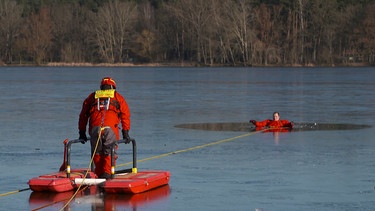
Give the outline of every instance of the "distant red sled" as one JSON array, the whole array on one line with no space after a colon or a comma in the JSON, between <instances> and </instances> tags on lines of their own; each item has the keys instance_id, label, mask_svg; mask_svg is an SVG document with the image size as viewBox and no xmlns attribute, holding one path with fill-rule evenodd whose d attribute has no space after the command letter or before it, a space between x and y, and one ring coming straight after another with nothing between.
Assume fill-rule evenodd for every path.
<instances>
[{"instance_id":1,"label":"distant red sled","mask_svg":"<svg viewBox=\"0 0 375 211\"><path fill-rule=\"evenodd\" d=\"M112 155L112 171L111 179L106 180L98 178L98 177L93 171L85 169L74 169L70 172L70 148L73 143L79 143L81 140L74 140L70 141L65 144L64 155L64 170L50 174L43 175L30 179L28 183L31 190L39 192L47 191L52 192L64 192L77 189L81 185L98 185L105 193L129 193L131 194L140 193L165 185L169 184L170 175L170 171L149 170L138 172L136 165L136 144L135 139L131 140L133 147L133 168L123 170L116 172L114 170L114 159L115 151L114 153L115 144L112 148L111 157ZM116 143L124 143L126 140L120 140ZM87 176L85 177L86 172L87 172Z\"/></svg>"}]
</instances>

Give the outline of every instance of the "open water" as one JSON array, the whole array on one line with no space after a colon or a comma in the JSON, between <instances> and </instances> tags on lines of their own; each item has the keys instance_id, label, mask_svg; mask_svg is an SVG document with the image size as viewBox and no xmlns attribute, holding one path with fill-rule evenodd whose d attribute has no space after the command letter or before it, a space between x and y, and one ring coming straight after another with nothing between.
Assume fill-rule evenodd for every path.
<instances>
[{"instance_id":1,"label":"open water","mask_svg":"<svg viewBox=\"0 0 375 211\"><path fill-rule=\"evenodd\" d=\"M365 68L198 68L58 67L1 67L0 72L0 170L0 194L17 192L0 197L0 210L60 210L66 203L67 195L49 194L37 194L25 189L30 178L58 170L63 160L63 139L78 139L77 122L82 102L90 93L98 89L101 77L110 76L116 80L118 91L125 96L130 107L132 116L132 128L129 135L138 141L138 160L211 143L219 143L137 163L138 170L157 169L171 171L170 185L146 194L133 196L96 194L79 195L70 202L65 210L128 210L267 210L375 210L375 93L375 69L371 67ZM236 125L247 127L249 119L261 120L272 117L273 111L279 111L282 119L294 121L300 127L315 125L331 126L329 130L323 126L307 130L274 133L270 132L259 133L235 129ZM88 166L90 159L90 146L78 144L72 148L72 168ZM118 163L127 163L131 158L129 145L120 145ZM216 130L209 130L205 127L178 127L182 125L212 125ZM221 125L226 125L225 129L220 129Z\"/></svg>"}]
</instances>

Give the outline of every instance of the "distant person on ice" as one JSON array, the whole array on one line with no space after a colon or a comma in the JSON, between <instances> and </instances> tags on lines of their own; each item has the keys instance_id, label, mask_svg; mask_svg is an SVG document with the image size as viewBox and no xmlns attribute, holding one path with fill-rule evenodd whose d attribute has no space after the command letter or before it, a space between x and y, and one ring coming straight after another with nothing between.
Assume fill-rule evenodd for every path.
<instances>
[{"instance_id":1,"label":"distant person on ice","mask_svg":"<svg viewBox=\"0 0 375 211\"><path fill-rule=\"evenodd\" d=\"M250 120L249 122L253 124L258 128L262 127L279 128L293 128L294 124L294 123L287 120L280 120L280 116L279 112L274 112L273 115L273 119L268 119L261 121Z\"/></svg>"},{"instance_id":2,"label":"distant person on ice","mask_svg":"<svg viewBox=\"0 0 375 211\"><path fill-rule=\"evenodd\" d=\"M100 89L92 93L84 100L80 114L78 123L79 135L79 139L81 139L83 143L87 141L86 130L87 123L89 122L89 131L91 146L91 151L93 155L96 145L97 147L93 160L95 167L95 172L98 177L101 178L109 179L111 174L111 145L119 139L120 122L121 124L122 136L126 141L127 145L131 140L129 136L130 124L130 111L127 103L124 97L116 91L116 83L111 77L104 77L101 82ZM118 146L115 147L116 151Z\"/></svg>"}]
</instances>

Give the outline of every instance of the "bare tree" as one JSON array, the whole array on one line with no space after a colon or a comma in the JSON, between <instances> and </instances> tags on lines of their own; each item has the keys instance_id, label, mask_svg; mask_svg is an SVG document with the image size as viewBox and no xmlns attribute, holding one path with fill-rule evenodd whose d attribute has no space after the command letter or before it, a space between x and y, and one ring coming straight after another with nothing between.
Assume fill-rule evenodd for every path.
<instances>
[{"instance_id":1,"label":"bare tree","mask_svg":"<svg viewBox=\"0 0 375 211\"><path fill-rule=\"evenodd\" d=\"M75 4L66 4L60 5L58 4L51 7L52 13L51 12L52 20L54 25L53 29L54 43L52 54L54 60L62 62L84 62L86 58L87 53L85 43L86 37L88 37L88 33L84 21L87 17L88 11L85 7L80 7Z\"/></svg>"},{"instance_id":2,"label":"bare tree","mask_svg":"<svg viewBox=\"0 0 375 211\"><path fill-rule=\"evenodd\" d=\"M155 34L149 30L145 29L141 32L141 34L137 36L136 41L137 46L135 48L136 53L141 56L148 62L153 61L153 55L154 57L156 50L155 50L157 43L156 45L157 42Z\"/></svg>"},{"instance_id":3,"label":"bare tree","mask_svg":"<svg viewBox=\"0 0 375 211\"><path fill-rule=\"evenodd\" d=\"M171 18L175 16L174 7L168 4L162 4L158 10L156 15L157 21L156 21L161 52L162 58L166 60L176 60L179 62L183 63L186 55L185 52L189 51L188 50L188 46L186 46L186 38L188 33L185 29L184 24L182 24L183 19Z\"/></svg>"},{"instance_id":4,"label":"bare tree","mask_svg":"<svg viewBox=\"0 0 375 211\"><path fill-rule=\"evenodd\" d=\"M284 64L292 64L290 65L303 64L304 62L305 40L306 20L305 19L306 6L309 0L290 0L289 3L284 6L284 19L283 34L285 34L283 39L284 43L281 45L282 49L282 59Z\"/></svg>"},{"instance_id":5,"label":"bare tree","mask_svg":"<svg viewBox=\"0 0 375 211\"><path fill-rule=\"evenodd\" d=\"M160 50L160 46L158 42L157 32L155 28L155 13L154 9L149 1L144 1L140 3L138 8L139 10L138 22L136 31L138 32L135 39L135 45L134 50L137 54L141 56L145 62L153 62L156 56Z\"/></svg>"},{"instance_id":6,"label":"bare tree","mask_svg":"<svg viewBox=\"0 0 375 211\"><path fill-rule=\"evenodd\" d=\"M279 40L281 40L282 29L281 14L282 9L283 9L281 5L275 5L269 6L262 4L253 12L256 18L257 32L258 43L256 44L257 48L254 48L256 55L261 58L257 59L260 64L268 65L269 63L276 64L282 61L281 60L279 51L280 45Z\"/></svg>"},{"instance_id":7,"label":"bare tree","mask_svg":"<svg viewBox=\"0 0 375 211\"><path fill-rule=\"evenodd\" d=\"M22 6L17 5L16 1L12 0L0 0L0 46L1 60L7 63L13 63L13 49L15 42L15 38L19 35L21 23L23 20L21 16L22 14Z\"/></svg>"},{"instance_id":8,"label":"bare tree","mask_svg":"<svg viewBox=\"0 0 375 211\"><path fill-rule=\"evenodd\" d=\"M129 50L133 24L137 14L137 5L133 2L122 2L115 0L107 3L99 9L98 13L95 13L90 24L90 26L93 36L92 41L97 47L98 54L101 56L104 62L112 63L123 62L123 58L127 58L126 52Z\"/></svg>"},{"instance_id":9,"label":"bare tree","mask_svg":"<svg viewBox=\"0 0 375 211\"><path fill-rule=\"evenodd\" d=\"M354 26L357 25L353 22L353 18L357 12L359 8L357 6L351 5L343 8L339 8L337 11L338 21L338 27L336 31L337 36L336 43L337 56L341 57L340 63L341 62L345 64L349 63L349 58L352 59L353 53L352 42L351 42L354 38L353 31L356 27Z\"/></svg>"},{"instance_id":10,"label":"bare tree","mask_svg":"<svg viewBox=\"0 0 375 211\"><path fill-rule=\"evenodd\" d=\"M306 37L305 46L305 59L306 63L323 63L327 64L334 65L334 45L336 38L336 31L339 29L338 24L339 17L337 11L337 5L334 1L318 0L310 2L308 12L306 12L306 17L308 29L305 32L305 39Z\"/></svg>"},{"instance_id":11,"label":"bare tree","mask_svg":"<svg viewBox=\"0 0 375 211\"><path fill-rule=\"evenodd\" d=\"M252 9L249 0L240 0L238 1L228 0L221 3L222 9L221 23L219 23L223 30L219 36L221 45L223 50L229 52L229 57L227 56L233 62L234 66L236 62L242 62L244 66L252 65L252 44L255 39L255 35L253 30L254 18L252 14ZM228 55L225 52L224 55Z\"/></svg>"},{"instance_id":12,"label":"bare tree","mask_svg":"<svg viewBox=\"0 0 375 211\"><path fill-rule=\"evenodd\" d=\"M203 44L203 37L204 37L212 14L210 10L211 8L211 2L206 0L180 0L182 1L177 1L167 6L171 12L180 22L184 26L185 30L191 32L192 40L193 45L195 45L195 50L196 60L199 64L203 61L205 64L206 62L202 56Z\"/></svg>"},{"instance_id":13,"label":"bare tree","mask_svg":"<svg viewBox=\"0 0 375 211\"><path fill-rule=\"evenodd\" d=\"M28 52L29 52L33 59L38 65L45 61L50 47L51 48L53 35L52 34L52 22L50 16L50 12L48 8L41 8L38 14L33 13L27 21L27 25L23 30L23 35L21 38L24 42L24 46Z\"/></svg>"},{"instance_id":14,"label":"bare tree","mask_svg":"<svg viewBox=\"0 0 375 211\"><path fill-rule=\"evenodd\" d=\"M283 31L285 35L283 45L281 46L283 50L283 54L282 56L284 65L285 64L296 64L298 60L298 48L297 44L298 38L298 25L297 27L298 20L298 16L293 7L289 7L285 9L286 11L286 15L285 26L283 27Z\"/></svg>"},{"instance_id":15,"label":"bare tree","mask_svg":"<svg viewBox=\"0 0 375 211\"><path fill-rule=\"evenodd\" d=\"M205 65L210 65L210 66L214 65L214 61L216 60L216 54L218 47L218 31L222 31L222 26L221 26L214 24L215 14L219 13L219 11L221 11L222 6L220 1L214 0L208 0L206 3L211 6L208 10L207 8L207 23L205 27L202 31L201 54Z\"/></svg>"},{"instance_id":16,"label":"bare tree","mask_svg":"<svg viewBox=\"0 0 375 211\"><path fill-rule=\"evenodd\" d=\"M366 18L364 19L363 26L363 36L364 34L362 41L364 48L364 53L368 56L368 60L370 64L375 64L375 3L373 3L368 6L366 10Z\"/></svg>"},{"instance_id":17,"label":"bare tree","mask_svg":"<svg viewBox=\"0 0 375 211\"><path fill-rule=\"evenodd\" d=\"M227 19L223 17L226 15L225 5L231 0L227 0L220 2L220 4L218 4L223 6L218 6L213 10L212 25L214 25L216 29L215 35L217 44L215 45L216 49L215 60L219 63L223 64L230 63L234 65L235 65L234 55L229 43L230 37L230 36L227 29L225 20Z\"/></svg>"},{"instance_id":18,"label":"bare tree","mask_svg":"<svg viewBox=\"0 0 375 211\"><path fill-rule=\"evenodd\" d=\"M306 25L305 16L306 6L310 0L298 0L298 5L299 23L299 30L300 41L299 45L301 50L299 51L300 57L299 62L302 64L306 63L305 62L304 56L305 48L305 31Z\"/></svg>"}]
</instances>

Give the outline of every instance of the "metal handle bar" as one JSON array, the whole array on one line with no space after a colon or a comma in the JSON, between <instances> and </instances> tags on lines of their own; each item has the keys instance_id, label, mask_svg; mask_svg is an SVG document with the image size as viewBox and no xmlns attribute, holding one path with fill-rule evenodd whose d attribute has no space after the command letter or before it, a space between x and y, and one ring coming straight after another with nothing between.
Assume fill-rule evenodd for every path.
<instances>
[{"instance_id":1,"label":"metal handle bar","mask_svg":"<svg viewBox=\"0 0 375 211\"><path fill-rule=\"evenodd\" d=\"M124 139L116 141L112 144L111 149L111 178L114 178L114 174L117 173L122 173L131 172L135 173L137 172L137 168L136 157L137 156L136 149L136 143L135 139L131 139L130 142L132 143L133 159L133 167L129 169L120 170L116 172L115 171L115 149L117 144L121 143L125 143L128 141ZM67 178L70 178L71 171L70 167L71 153L71 145L76 143L80 143L83 141L80 139L76 139L74 140L70 140L66 145L66 168Z\"/></svg>"},{"instance_id":2,"label":"metal handle bar","mask_svg":"<svg viewBox=\"0 0 375 211\"><path fill-rule=\"evenodd\" d=\"M113 144L112 143L111 150L111 177L113 180L115 172L116 173L128 173L132 172L133 173L137 173L137 164L136 159L137 154L136 151L136 143L135 139L130 139L131 144L132 142L133 160L133 164L132 168L123 170L115 171L115 149L117 144L121 143L125 143L128 141L125 139L121 139L123 140L119 140Z\"/></svg>"}]
</instances>

